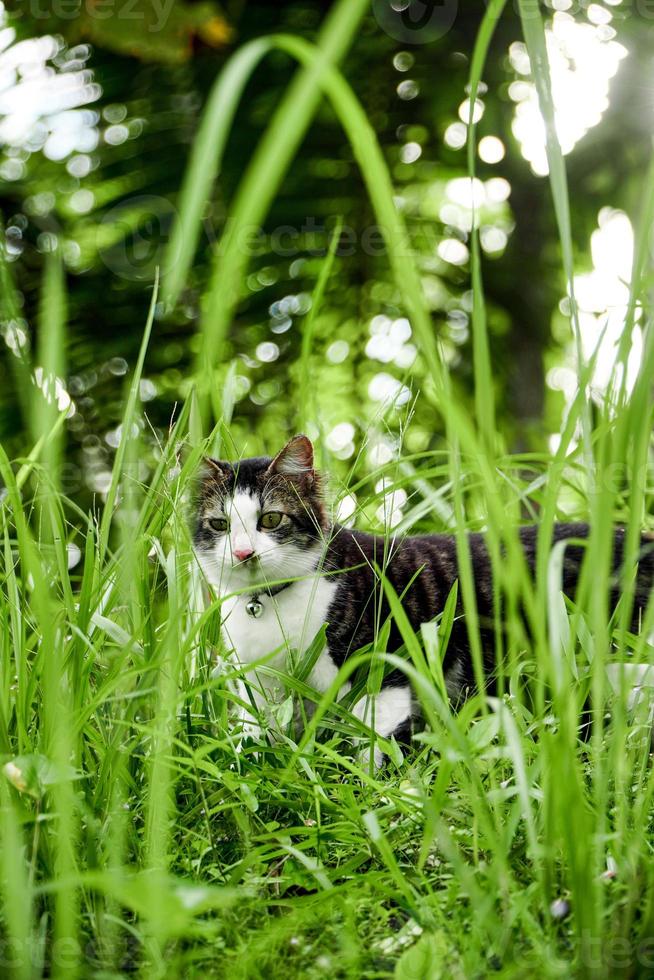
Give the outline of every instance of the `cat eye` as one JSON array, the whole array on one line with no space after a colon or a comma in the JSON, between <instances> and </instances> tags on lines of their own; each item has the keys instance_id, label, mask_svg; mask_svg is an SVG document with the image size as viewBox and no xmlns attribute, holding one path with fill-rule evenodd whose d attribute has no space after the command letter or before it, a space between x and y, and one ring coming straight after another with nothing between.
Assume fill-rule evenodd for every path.
<instances>
[{"instance_id":1,"label":"cat eye","mask_svg":"<svg viewBox=\"0 0 654 980\"><path fill-rule=\"evenodd\" d=\"M223 532L227 530L228 526L228 522L226 518L212 518L208 520L208 523L212 529L219 532Z\"/></svg>"},{"instance_id":2,"label":"cat eye","mask_svg":"<svg viewBox=\"0 0 654 980\"><path fill-rule=\"evenodd\" d=\"M264 529L275 529L280 525L285 515L280 512L270 511L261 515L260 522L260 527Z\"/></svg>"}]
</instances>

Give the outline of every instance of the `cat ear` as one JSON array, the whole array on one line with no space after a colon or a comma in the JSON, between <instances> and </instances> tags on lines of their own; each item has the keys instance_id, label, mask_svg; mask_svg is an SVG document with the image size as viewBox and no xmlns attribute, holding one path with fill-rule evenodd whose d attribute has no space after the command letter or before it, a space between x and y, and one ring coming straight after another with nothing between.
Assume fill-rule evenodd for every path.
<instances>
[{"instance_id":1,"label":"cat ear","mask_svg":"<svg viewBox=\"0 0 654 980\"><path fill-rule=\"evenodd\" d=\"M200 474L203 479L222 482L226 480L230 474L227 466L219 461L209 457L204 457L202 461Z\"/></svg>"},{"instance_id":2,"label":"cat ear","mask_svg":"<svg viewBox=\"0 0 654 980\"><path fill-rule=\"evenodd\" d=\"M299 434L293 437L275 457L268 468L268 474L274 473L289 476L307 476L313 473L313 447L309 439L304 435Z\"/></svg>"}]
</instances>

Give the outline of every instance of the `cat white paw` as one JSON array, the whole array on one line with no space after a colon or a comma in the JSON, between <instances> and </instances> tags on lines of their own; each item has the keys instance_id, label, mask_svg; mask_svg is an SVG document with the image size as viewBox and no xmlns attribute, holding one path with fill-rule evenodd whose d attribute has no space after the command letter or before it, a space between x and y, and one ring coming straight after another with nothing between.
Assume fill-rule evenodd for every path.
<instances>
[{"instance_id":1,"label":"cat white paw","mask_svg":"<svg viewBox=\"0 0 654 980\"><path fill-rule=\"evenodd\" d=\"M357 756L360 766L365 770L370 772L371 751L369 747L358 751ZM384 755L381 749L375 746L373 752L373 768L375 771L381 768L384 760Z\"/></svg>"}]
</instances>

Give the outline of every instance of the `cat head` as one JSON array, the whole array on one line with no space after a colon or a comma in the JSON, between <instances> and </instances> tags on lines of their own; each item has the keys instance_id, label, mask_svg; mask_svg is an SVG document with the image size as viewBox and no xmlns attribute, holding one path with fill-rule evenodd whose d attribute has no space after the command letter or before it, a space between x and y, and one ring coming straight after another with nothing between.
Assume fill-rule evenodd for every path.
<instances>
[{"instance_id":1,"label":"cat head","mask_svg":"<svg viewBox=\"0 0 654 980\"><path fill-rule=\"evenodd\" d=\"M305 575L315 569L323 547L328 523L322 499L320 476L314 471L313 448L307 436L297 435L274 457L247 458L233 463L206 458L201 476L194 539L195 552L210 584L223 593Z\"/></svg>"}]
</instances>

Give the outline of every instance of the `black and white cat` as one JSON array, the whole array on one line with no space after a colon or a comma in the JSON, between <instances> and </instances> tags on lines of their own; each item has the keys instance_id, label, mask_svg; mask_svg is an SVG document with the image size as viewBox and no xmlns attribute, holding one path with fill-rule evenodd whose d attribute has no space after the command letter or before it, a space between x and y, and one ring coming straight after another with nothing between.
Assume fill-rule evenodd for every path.
<instances>
[{"instance_id":1,"label":"black and white cat","mask_svg":"<svg viewBox=\"0 0 654 980\"><path fill-rule=\"evenodd\" d=\"M326 644L306 682L319 693L328 690L347 656L374 642L390 613L379 582L379 568L401 598L403 607L415 631L441 613L458 575L455 537L448 535L384 538L351 530L331 522L323 499L321 479L314 469L313 448L307 437L298 434L274 457L252 458L233 463L206 459L201 481L194 539L195 552L209 584L222 598L222 628L225 642L239 664L246 666L261 661L283 671L289 648L301 654L326 623ZM376 698L363 697L352 709L355 716L383 737L405 737L410 730L414 707L411 689L401 670L386 676ZM489 678L494 668L493 593L491 565L483 534L470 534L469 543L481 629L481 638ZM455 701L475 685L465 622L455 619L443 667L448 693ZM643 614L654 580L653 543L644 541L635 599L635 616ZM572 541L565 549L562 590L573 596L585 548ZM273 677L262 672L251 688L261 717L272 719L269 708L279 696ZM538 527L521 528L520 536L528 566L534 568ZM586 538L589 528L582 524L557 524L552 539ZM258 732L258 721L244 708L242 715L244 735ZM613 560L615 572L620 568L624 533L616 531ZM390 653L403 645L394 623L386 646ZM382 750L375 745L375 765L382 762ZM620 597L616 590L611 596L612 607ZM244 687L240 699L249 703Z\"/></svg>"}]
</instances>

